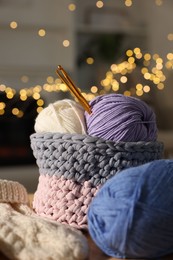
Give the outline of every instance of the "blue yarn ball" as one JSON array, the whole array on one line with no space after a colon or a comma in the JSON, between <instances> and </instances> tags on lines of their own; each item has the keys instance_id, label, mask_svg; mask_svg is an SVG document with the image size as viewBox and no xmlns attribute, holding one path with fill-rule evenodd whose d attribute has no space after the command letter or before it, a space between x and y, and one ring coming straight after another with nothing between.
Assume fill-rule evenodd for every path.
<instances>
[{"instance_id":1,"label":"blue yarn ball","mask_svg":"<svg viewBox=\"0 0 173 260\"><path fill-rule=\"evenodd\" d=\"M121 258L158 258L173 253L173 160L163 159L162 160L158 160L135 167L124 170L110 179L103 185L90 205L88 212L88 226L89 232L93 240L103 252L110 256Z\"/></svg>"}]
</instances>

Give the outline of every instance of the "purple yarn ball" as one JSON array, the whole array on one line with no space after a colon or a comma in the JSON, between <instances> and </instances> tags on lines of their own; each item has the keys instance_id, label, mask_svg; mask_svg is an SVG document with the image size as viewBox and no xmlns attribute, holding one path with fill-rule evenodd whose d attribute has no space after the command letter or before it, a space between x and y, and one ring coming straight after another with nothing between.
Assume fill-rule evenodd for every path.
<instances>
[{"instance_id":1,"label":"purple yarn ball","mask_svg":"<svg viewBox=\"0 0 173 260\"><path fill-rule=\"evenodd\" d=\"M92 136L96 136L102 138L106 140L119 141L129 142L146 141L156 141L157 137L157 129L156 118L155 114L151 108L143 101L137 98L133 97L125 96L121 94L109 94L107 95L102 95L97 97L90 102L90 104L92 111L91 115L85 112L85 116L87 127L87 134Z\"/></svg>"}]
</instances>

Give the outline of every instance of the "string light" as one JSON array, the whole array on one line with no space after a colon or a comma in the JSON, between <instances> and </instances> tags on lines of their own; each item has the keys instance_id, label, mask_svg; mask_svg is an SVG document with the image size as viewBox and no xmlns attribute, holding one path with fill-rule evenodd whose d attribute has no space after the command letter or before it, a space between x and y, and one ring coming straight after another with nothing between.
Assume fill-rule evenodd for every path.
<instances>
[{"instance_id":1,"label":"string light","mask_svg":"<svg viewBox=\"0 0 173 260\"><path fill-rule=\"evenodd\" d=\"M5 110L4 109L0 109L0 116L4 115L5 114Z\"/></svg>"},{"instance_id":2,"label":"string light","mask_svg":"<svg viewBox=\"0 0 173 260\"><path fill-rule=\"evenodd\" d=\"M98 8L102 8L104 5L103 1L97 1L96 4L97 9Z\"/></svg>"},{"instance_id":3,"label":"string light","mask_svg":"<svg viewBox=\"0 0 173 260\"><path fill-rule=\"evenodd\" d=\"M19 95L19 101L25 101L30 97L31 97L35 100L37 105L36 112L39 113L42 111L44 105L44 101L42 97L42 92L47 91L47 92L60 91L66 92L68 89L66 85L62 83L60 79L55 79L51 76L47 76L47 81L48 83L43 84L43 86L39 85L37 85L33 87L20 89L21 90L17 93L16 94L16 90L10 87L8 87L4 84L0 84L0 93L2 94L4 93L7 100L6 102L10 102L8 101L14 99L16 95ZM18 108L12 108L12 115L21 118L25 115L24 111L23 111ZM0 102L0 116L2 116L6 115L5 108L6 107L6 103L4 102Z\"/></svg>"},{"instance_id":4,"label":"string light","mask_svg":"<svg viewBox=\"0 0 173 260\"><path fill-rule=\"evenodd\" d=\"M166 57L167 57L167 61L165 62L165 66L168 70L173 69L173 53L168 53Z\"/></svg>"},{"instance_id":5,"label":"string light","mask_svg":"<svg viewBox=\"0 0 173 260\"><path fill-rule=\"evenodd\" d=\"M125 85L128 81L129 74L133 73L136 68L136 61L138 55L141 54L139 59L141 60L143 65L140 71L142 76L144 80L149 81L155 85L158 90L163 90L165 86L164 83L166 77L163 72L164 67L168 69L173 69L173 53L168 53L166 57L167 59L164 65L163 59L157 54L152 55L148 53L142 54L142 52L139 48L135 48L132 50L126 50L126 57L128 59L118 64L112 64L110 67L110 71L106 72L106 77L101 82L102 89L95 86L91 86L89 93L83 92L84 97L89 101L93 98L98 95L105 94L111 91L116 92L122 89L122 83L125 87ZM22 101L26 101L30 97L36 100L37 106L36 110L38 114L43 109L44 103L42 96L43 91L51 92L55 92L60 91L64 92L68 91L67 86L61 82L59 78L54 79L52 76L48 76L46 80L47 82L41 86L42 85L37 85L33 87L28 88L24 88L19 91L19 99ZM145 84L138 82L134 87L129 89L125 89L123 93L125 95L134 95L141 96L145 93L149 93L151 91L151 87L149 84ZM7 99L8 100L12 100L16 94L16 90L3 84L0 84L0 92L4 93ZM6 103L5 102L0 102L0 116L7 114L5 113ZM13 110L12 114L20 118L24 116L24 112L19 109L19 111ZM145 62L150 62L151 60L156 61L152 68L145 66ZM21 77L22 82L27 82L29 79L29 77L25 75Z\"/></svg>"},{"instance_id":6,"label":"string light","mask_svg":"<svg viewBox=\"0 0 173 260\"><path fill-rule=\"evenodd\" d=\"M68 91L67 87L58 79L52 79L54 78L50 76L48 77L47 78L47 83L42 86L37 85L34 87L22 89L19 92L19 98L22 102L27 101L28 98L31 97L36 100L37 106L37 113L38 113L43 109L44 103L43 99L41 97L41 92L45 91L49 92L56 91L61 91L65 92ZM8 104L10 99L11 100L15 99L16 91L16 90L6 86L5 84L0 84L0 91L7 100ZM13 107L11 111L12 115L17 117L20 118L24 116L24 112L18 108L17 107ZM6 106L5 102L0 102L0 115L2 116L6 115L7 112L5 110ZM44 37L46 34L46 30L42 28L37 32L40 37ZM11 29L15 29L18 27L18 23L15 21L11 21L10 23L10 27ZM29 77L25 75L23 75L20 79L23 83L27 83L29 81ZM70 11L74 11L77 7L73 4L69 4L69 9ZM64 47L68 47L71 43L67 40L63 40L63 45ZM89 64L92 64L94 61L91 57L88 61ZM90 94L89 93L89 97L86 93L88 99L90 99L94 96Z\"/></svg>"},{"instance_id":7,"label":"string light","mask_svg":"<svg viewBox=\"0 0 173 260\"><path fill-rule=\"evenodd\" d=\"M148 82L144 83L138 82L135 86L124 90L123 94L128 96L133 95L142 96L142 95L151 91L151 87L149 83L154 84L158 90L162 90L165 88L164 81L167 79L163 72L164 67L167 69L173 69L173 53L168 53L165 64L158 54L151 55L150 53L144 53L144 55L138 46L132 50L130 49L126 51L126 60L118 64L112 64L110 67L110 71L106 72L106 77L100 82L102 87L92 86L91 87L88 93L84 92L82 93L88 102L97 95L104 94L111 91L116 92L121 91L122 85L125 89L126 84L125 83L129 82L129 75L134 72L137 66L136 64L139 59L142 63L142 67L140 71L143 80ZM42 92L55 92L60 91L64 92L68 91L67 86L61 82L58 78L55 79L51 76L47 76L46 83L41 86L37 85L33 87L28 88L24 88L19 91L19 99L24 102L30 97L32 97L36 101L37 107L36 109L38 114L42 110L44 105L44 101L42 97ZM12 100L16 94L16 90L13 89L3 84L0 84L0 92L3 92L8 100ZM11 112L13 116L21 117L25 114L23 111L16 107ZM4 102L0 102L0 116L5 115L6 103ZM10 29L15 29L18 27L18 23L15 20L10 23ZM46 30L42 28L37 32L40 37L44 37L46 34ZM68 11L76 11L76 5L72 3L68 5ZM29 82L29 76L24 75L19 79L24 83ZM96 1L96 8L102 8L104 5L104 1ZM88 57L85 62L90 65L95 62L94 58ZM65 47L70 47L70 41L66 39L61 43ZM124 2L126 7L130 7L133 3L132 0L125 0ZM163 0L155 0L155 4L160 7L163 3ZM173 41L173 33L169 33L166 38L170 41ZM154 64L152 68L149 67L154 60Z\"/></svg>"},{"instance_id":8,"label":"string light","mask_svg":"<svg viewBox=\"0 0 173 260\"><path fill-rule=\"evenodd\" d=\"M132 6L132 0L125 0L125 6L129 7Z\"/></svg>"},{"instance_id":9,"label":"string light","mask_svg":"<svg viewBox=\"0 0 173 260\"><path fill-rule=\"evenodd\" d=\"M10 25L11 29L15 29L19 26L18 25L16 21L12 21L11 23L10 21Z\"/></svg>"},{"instance_id":10,"label":"string light","mask_svg":"<svg viewBox=\"0 0 173 260\"><path fill-rule=\"evenodd\" d=\"M46 34L46 33L45 29L40 29L38 30L38 34L40 37L44 37Z\"/></svg>"},{"instance_id":11,"label":"string light","mask_svg":"<svg viewBox=\"0 0 173 260\"><path fill-rule=\"evenodd\" d=\"M98 87L96 86L92 86L91 89L92 94L93 93L97 93L98 89Z\"/></svg>"},{"instance_id":12,"label":"string light","mask_svg":"<svg viewBox=\"0 0 173 260\"><path fill-rule=\"evenodd\" d=\"M146 85L143 87L143 91L146 93L150 92L150 86Z\"/></svg>"},{"instance_id":13,"label":"string light","mask_svg":"<svg viewBox=\"0 0 173 260\"><path fill-rule=\"evenodd\" d=\"M94 59L91 57L89 57L86 59L86 63L90 65L94 63Z\"/></svg>"},{"instance_id":14,"label":"string light","mask_svg":"<svg viewBox=\"0 0 173 260\"><path fill-rule=\"evenodd\" d=\"M64 48L65 47L69 47L70 43L70 41L68 40L64 40L63 43Z\"/></svg>"},{"instance_id":15,"label":"string light","mask_svg":"<svg viewBox=\"0 0 173 260\"><path fill-rule=\"evenodd\" d=\"M76 5L72 3L68 5L68 9L71 11L75 11L76 9Z\"/></svg>"},{"instance_id":16,"label":"string light","mask_svg":"<svg viewBox=\"0 0 173 260\"><path fill-rule=\"evenodd\" d=\"M124 84L128 82L128 75L135 71L136 66L136 60L141 60L142 66L140 70L141 74L143 78L143 82L148 81L155 85L160 90L164 88L163 82L167 79L163 72L164 65L163 60L160 56L156 53L152 55L148 53L143 54L140 48L137 47L132 50L126 50L126 60L118 64L111 64L110 69L106 74L106 78L101 81L101 85L104 89L105 93L111 89L116 92L120 90L120 87L123 87ZM147 84L143 84L138 82L135 87L130 90L126 90L123 92L129 95L134 95L141 96L145 93L149 93L151 91L151 87ZM167 68L173 68L173 53L168 53L167 56L168 61L166 63ZM151 60L155 61L153 67L149 69L150 62Z\"/></svg>"},{"instance_id":17,"label":"string light","mask_svg":"<svg viewBox=\"0 0 173 260\"><path fill-rule=\"evenodd\" d=\"M169 33L167 36L167 38L169 41L173 41L173 33Z\"/></svg>"}]
</instances>

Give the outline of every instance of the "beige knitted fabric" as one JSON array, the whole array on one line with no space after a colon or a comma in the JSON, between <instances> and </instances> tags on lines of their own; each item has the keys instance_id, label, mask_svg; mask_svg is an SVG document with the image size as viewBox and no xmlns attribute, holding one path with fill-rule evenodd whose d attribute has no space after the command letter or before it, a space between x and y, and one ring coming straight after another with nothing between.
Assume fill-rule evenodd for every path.
<instances>
[{"instance_id":1,"label":"beige knitted fabric","mask_svg":"<svg viewBox=\"0 0 173 260\"><path fill-rule=\"evenodd\" d=\"M88 259L88 243L86 238L80 231L65 225L37 216L29 206L25 204L27 200L25 196L21 196L25 189L22 185L6 181L2 184L3 180L0 180L0 193L1 198L6 198L7 201L0 202L0 251L11 260L81 260ZM4 190L2 191L2 186Z\"/></svg>"},{"instance_id":2,"label":"beige knitted fabric","mask_svg":"<svg viewBox=\"0 0 173 260\"><path fill-rule=\"evenodd\" d=\"M29 204L29 201L28 194L24 186L18 182L8 180L4 180L0 179L0 202L15 203Z\"/></svg>"}]
</instances>

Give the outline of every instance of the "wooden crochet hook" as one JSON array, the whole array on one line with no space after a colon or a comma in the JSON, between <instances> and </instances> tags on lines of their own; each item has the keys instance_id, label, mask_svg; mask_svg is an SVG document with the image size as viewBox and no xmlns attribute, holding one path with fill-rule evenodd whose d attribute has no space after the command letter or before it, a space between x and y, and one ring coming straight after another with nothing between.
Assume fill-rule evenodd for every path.
<instances>
[{"instance_id":1,"label":"wooden crochet hook","mask_svg":"<svg viewBox=\"0 0 173 260\"><path fill-rule=\"evenodd\" d=\"M62 81L66 84L69 89L75 96L79 101L85 110L90 114L91 114L91 108L87 101L82 95L80 91L78 89L74 84L70 78L67 73L62 67L61 65L58 65L58 67L56 71L56 72Z\"/></svg>"}]
</instances>

